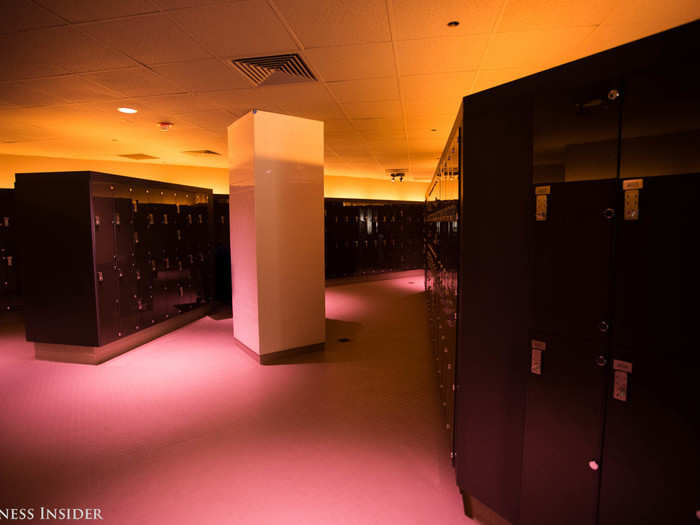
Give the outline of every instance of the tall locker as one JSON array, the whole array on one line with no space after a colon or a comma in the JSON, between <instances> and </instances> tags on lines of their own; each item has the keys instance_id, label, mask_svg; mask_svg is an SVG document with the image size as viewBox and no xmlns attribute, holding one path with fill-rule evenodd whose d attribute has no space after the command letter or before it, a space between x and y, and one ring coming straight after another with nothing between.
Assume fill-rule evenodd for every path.
<instances>
[{"instance_id":1,"label":"tall locker","mask_svg":"<svg viewBox=\"0 0 700 525\"><path fill-rule=\"evenodd\" d=\"M567 182L535 185L530 213L533 310L529 345L522 350L529 354L523 451L520 523L524 525L595 525L600 472L605 386L611 318L610 303L610 266L613 250L620 105L619 83L614 80L589 83L560 72L556 90L546 88L552 78L538 85L534 99L533 117L533 174L543 173L538 167L546 165L551 173L564 173Z\"/></svg>"},{"instance_id":2,"label":"tall locker","mask_svg":"<svg viewBox=\"0 0 700 525\"><path fill-rule=\"evenodd\" d=\"M698 299L700 295L700 247L697 241L700 230L700 75L697 69L698 42L676 49L671 60L628 76L625 86L617 224L616 264L614 276L615 312L611 366L611 383L607 392L607 420L605 429L599 525L626 523L650 523L689 524L699 523L696 513L700 508L700 453L699 392L700 353L698 349Z\"/></svg>"}]
</instances>

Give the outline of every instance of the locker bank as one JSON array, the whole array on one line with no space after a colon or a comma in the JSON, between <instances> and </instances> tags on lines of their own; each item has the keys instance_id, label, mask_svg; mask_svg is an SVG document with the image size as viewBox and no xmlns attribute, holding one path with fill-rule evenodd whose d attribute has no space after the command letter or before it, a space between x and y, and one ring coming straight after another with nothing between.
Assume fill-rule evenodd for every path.
<instances>
[{"instance_id":1,"label":"locker bank","mask_svg":"<svg viewBox=\"0 0 700 525\"><path fill-rule=\"evenodd\" d=\"M0 521L40 521L46 509L62 510L50 519L118 523L595 525L700 523L697 302L700 291L697 207L700 202L700 7L693 2L586 4L498 1L482 3L227 1L101 3L25 0L2 5L0 107Z\"/></svg>"}]
</instances>

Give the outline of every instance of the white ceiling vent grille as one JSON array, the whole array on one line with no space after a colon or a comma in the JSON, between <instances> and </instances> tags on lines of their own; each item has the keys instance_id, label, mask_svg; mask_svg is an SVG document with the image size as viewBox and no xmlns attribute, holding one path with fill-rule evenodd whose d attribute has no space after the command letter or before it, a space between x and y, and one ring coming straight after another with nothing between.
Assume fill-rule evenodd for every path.
<instances>
[{"instance_id":1,"label":"white ceiling vent grille","mask_svg":"<svg viewBox=\"0 0 700 525\"><path fill-rule=\"evenodd\" d=\"M264 84L269 85L311 81L316 81L315 77L303 60L297 53L279 55L237 59L232 61L233 65L255 85L258 86Z\"/></svg>"}]
</instances>

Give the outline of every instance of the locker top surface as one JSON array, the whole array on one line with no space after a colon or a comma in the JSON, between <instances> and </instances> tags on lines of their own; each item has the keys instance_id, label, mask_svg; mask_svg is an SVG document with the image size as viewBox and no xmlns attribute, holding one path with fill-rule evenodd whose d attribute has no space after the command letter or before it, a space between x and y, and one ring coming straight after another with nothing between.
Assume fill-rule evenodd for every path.
<instances>
[{"instance_id":1,"label":"locker top surface","mask_svg":"<svg viewBox=\"0 0 700 525\"><path fill-rule=\"evenodd\" d=\"M65 180L79 181L90 182L88 181L111 183L129 183L146 185L155 188L183 191L205 193L209 195L213 195L213 189L207 188L189 186L154 180L144 179L94 171L66 171L62 172L47 172L15 173L16 183L25 183L58 182Z\"/></svg>"}]
</instances>

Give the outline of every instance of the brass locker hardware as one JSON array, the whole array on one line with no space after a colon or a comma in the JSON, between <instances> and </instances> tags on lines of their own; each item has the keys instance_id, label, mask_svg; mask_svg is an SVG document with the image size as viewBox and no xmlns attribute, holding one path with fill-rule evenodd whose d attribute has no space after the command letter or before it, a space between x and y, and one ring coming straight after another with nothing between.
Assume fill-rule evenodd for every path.
<instances>
[{"instance_id":1,"label":"brass locker hardware","mask_svg":"<svg viewBox=\"0 0 700 525\"><path fill-rule=\"evenodd\" d=\"M98 271L97 273L98 281L99 282L103 282L104 280L104 278L103 273Z\"/></svg>"},{"instance_id":2,"label":"brass locker hardware","mask_svg":"<svg viewBox=\"0 0 700 525\"><path fill-rule=\"evenodd\" d=\"M163 223L164 225L168 225L168 217L167 213L165 214L163 214Z\"/></svg>"},{"instance_id":3,"label":"brass locker hardware","mask_svg":"<svg viewBox=\"0 0 700 525\"><path fill-rule=\"evenodd\" d=\"M181 241L181 230L178 229L177 232L177 240L180 241Z\"/></svg>"},{"instance_id":4,"label":"brass locker hardware","mask_svg":"<svg viewBox=\"0 0 700 525\"><path fill-rule=\"evenodd\" d=\"M601 321L598 326L600 332L603 333L607 333L609 329L609 324L605 321Z\"/></svg>"},{"instance_id":5,"label":"brass locker hardware","mask_svg":"<svg viewBox=\"0 0 700 525\"><path fill-rule=\"evenodd\" d=\"M189 214L187 216L187 223L191 225L193 224L192 216L193 215Z\"/></svg>"},{"instance_id":6,"label":"brass locker hardware","mask_svg":"<svg viewBox=\"0 0 700 525\"><path fill-rule=\"evenodd\" d=\"M542 375L542 352L546 350L546 342L533 339L531 342L531 373L537 375Z\"/></svg>"},{"instance_id":7,"label":"brass locker hardware","mask_svg":"<svg viewBox=\"0 0 700 525\"><path fill-rule=\"evenodd\" d=\"M179 286L179 296L182 297L184 296L184 290L182 286Z\"/></svg>"},{"instance_id":8,"label":"brass locker hardware","mask_svg":"<svg viewBox=\"0 0 700 525\"><path fill-rule=\"evenodd\" d=\"M596 359L596 364L597 366L602 367L606 365L607 364L607 360L605 356L603 355L599 355Z\"/></svg>"},{"instance_id":9,"label":"brass locker hardware","mask_svg":"<svg viewBox=\"0 0 700 525\"><path fill-rule=\"evenodd\" d=\"M147 217L149 226L150 225L154 225L154 215L151 213L149 213Z\"/></svg>"},{"instance_id":10,"label":"brass locker hardware","mask_svg":"<svg viewBox=\"0 0 700 525\"><path fill-rule=\"evenodd\" d=\"M139 280L141 279L141 275L140 270L136 270L135 275L136 275L136 279Z\"/></svg>"},{"instance_id":11,"label":"brass locker hardware","mask_svg":"<svg viewBox=\"0 0 700 525\"><path fill-rule=\"evenodd\" d=\"M616 89L611 89L608 93L607 98L612 101L617 99L620 95L620 92Z\"/></svg>"},{"instance_id":12,"label":"brass locker hardware","mask_svg":"<svg viewBox=\"0 0 700 525\"><path fill-rule=\"evenodd\" d=\"M220 218L220 222L221 224L225 224L225 216L222 215Z\"/></svg>"},{"instance_id":13,"label":"brass locker hardware","mask_svg":"<svg viewBox=\"0 0 700 525\"><path fill-rule=\"evenodd\" d=\"M203 224L203 218L202 214L198 214L198 222L199 224Z\"/></svg>"},{"instance_id":14,"label":"brass locker hardware","mask_svg":"<svg viewBox=\"0 0 700 525\"><path fill-rule=\"evenodd\" d=\"M176 203L176 212L179 216L180 212L180 204L178 203ZM176 194L175 195L176 197Z\"/></svg>"},{"instance_id":15,"label":"brass locker hardware","mask_svg":"<svg viewBox=\"0 0 700 525\"><path fill-rule=\"evenodd\" d=\"M600 467L598 462L595 460L590 460L588 463L589 468L594 471L600 470L599 469Z\"/></svg>"},{"instance_id":16,"label":"brass locker hardware","mask_svg":"<svg viewBox=\"0 0 700 525\"><path fill-rule=\"evenodd\" d=\"M95 226L98 227L101 225L101 217L98 215L96 215L95 218Z\"/></svg>"},{"instance_id":17,"label":"brass locker hardware","mask_svg":"<svg viewBox=\"0 0 700 525\"><path fill-rule=\"evenodd\" d=\"M115 213L114 219L114 223L115 225L119 225L121 224L121 220L120 215L119 213Z\"/></svg>"},{"instance_id":18,"label":"brass locker hardware","mask_svg":"<svg viewBox=\"0 0 700 525\"><path fill-rule=\"evenodd\" d=\"M134 191L133 187L129 187L129 192L133 192Z\"/></svg>"},{"instance_id":19,"label":"brass locker hardware","mask_svg":"<svg viewBox=\"0 0 700 525\"><path fill-rule=\"evenodd\" d=\"M624 219L627 221L636 221L639 217L639 197L640 191L643 187L643 179L629 179L623 181L624 201Z\"/></svg>"},{"instance_id":20,"label":"brass locker hardware","mask_svg":"<svg viewBox=\"0 0 700 525\"><path fill-rule=\"evenodd\" d=\"M4 216L3 219L3 223L5 227L9 227L10 218L6 216Z\"/></svg>"},{"instance_id":21,"label":"brass locker hardware","mask_svg":"<svg viewBox=\"0 0 700 525\"><path fill-rule=\"evenodd\" d=\"M133 237L134 243L136 244L140 243L139 242L138 232L134 232Z\"/></svg>"},{"instance_id":22,"label":"brass locker hardware","mask_svg":"<svg viewBox=\"0 0 700 525\"><path fill-rule=\"evenodd\" d=\"M136 200L132 200L132 204L133 212L136 213L138 212L138 201Z\"/></svg>"},{"instance_id":23,"label":"brass locker hardware","mask_svg":"<svg viewBox=\"0 0 700 525\"><path fill-rule=\"evenodd\" d=\"M109 188L110 191L114 191L115 190L115 186L114 185L110 185Z\"/></svg>"},{"instance_id":24,"label":"brass locker hardware","mask_svg":"<svg viewBox=\"0 0 700 525\"><path fill-rule=\"evenodd\" d=\"M543 222L547 220L548 214L548 197L551 192L551 187L547 185L548 186L538 186L535 188L536 200L536 222Z\"/></svg>"},{"instance_id":25,"label":"brass locker hardware","mask_svg":"<svg viewBox=\"0 0 700 525\"><path fill-rule=\"evenodd\" d=\"M614 209L612 208L608 208L603 211L603 215L605 219L610 220L614 219L616 214Z\"/></svg>"},{"instance_id":26,"label":"brass locker hardware","mask_svg":"<svg viewBox=\"0 0 700 525\"><path fill-rule=\"evenodd\" d=\"M13 256L7 256L6 258L8 268L13 266Z\"/></svg>"},{"instance_id":27,"label":"brass locker hardware","mask_svg":"<svg viewBox=\"0 0 700 525\"><path fill-rule=\"evenodd\" d=\"M614 377L613 398L626 403L628 397L627 393L628 387L628 376L632 371L632 363L627 361L617 360L613 360Z\"/></svg>"}]
</instances>

